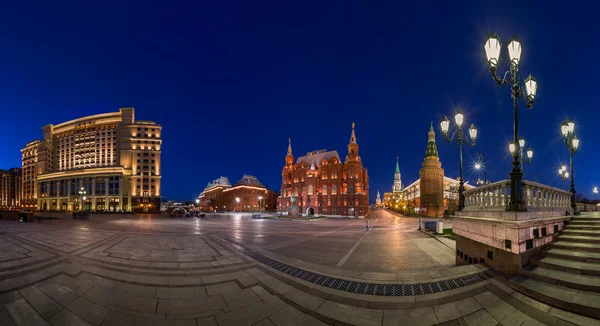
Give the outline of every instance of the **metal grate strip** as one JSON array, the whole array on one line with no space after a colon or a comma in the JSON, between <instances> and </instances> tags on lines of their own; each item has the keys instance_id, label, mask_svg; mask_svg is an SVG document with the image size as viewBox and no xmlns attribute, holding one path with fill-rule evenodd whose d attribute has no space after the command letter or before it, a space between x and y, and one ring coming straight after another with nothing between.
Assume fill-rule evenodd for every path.
<instances>
[{"instance_id":1,"label":"metal grate strip","mask_svg":"<svg viewBox=\"0 0 600 326\"><path fill-rule=\"evenodd\" d=\"M487 271L437 282L429 282L417 284L380 284L359 282L334 278L308 271L285 264L249 250L237 243L233 243L234 248L246 255L256 260L265 265L284 273L308 282L347 292L383 296L409 296L430 294L452 290L474 284L488 279L493 276Z\"/></svg>"}]
</instances>

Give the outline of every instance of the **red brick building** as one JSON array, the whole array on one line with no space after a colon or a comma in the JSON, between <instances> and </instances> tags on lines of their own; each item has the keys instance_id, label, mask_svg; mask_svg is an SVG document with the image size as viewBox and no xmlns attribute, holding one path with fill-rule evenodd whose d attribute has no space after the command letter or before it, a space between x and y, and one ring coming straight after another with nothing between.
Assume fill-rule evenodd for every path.
<instances>
[{"instance_id":1,"label":"red brick building","mask_svg":"<svg viewBox=\"0 0 600 326\"><path fill-rule=\"evenodd\" d=\"M282 171L282 181L281 194L278 200L278 211L287 213L295 200L301 215L322 215L336 217L364 217L368 211L368 174L358 153L359 146L357 145L353 123L350 141L348 145L348 154L343 163L336 150L321 150L310 152L298 158L295 163L290 141L286 158L286 163Z\"/></svg>"},{"instance_id":2,"label":"red brick building","mask_svg":"<svg viewBox=\"0 0 600 326\"><path fill-rule=\"evenodd\" d=\"M243 175L243 177L232 187L227 177L221 177L209 183L200 196L200 209L208 211L218 211L216 212L228 211L247 212L272 211L276 211L277 198L279 194L270 190L259 181L255 176L247 175Z\"/></svg>"}]
</instances>

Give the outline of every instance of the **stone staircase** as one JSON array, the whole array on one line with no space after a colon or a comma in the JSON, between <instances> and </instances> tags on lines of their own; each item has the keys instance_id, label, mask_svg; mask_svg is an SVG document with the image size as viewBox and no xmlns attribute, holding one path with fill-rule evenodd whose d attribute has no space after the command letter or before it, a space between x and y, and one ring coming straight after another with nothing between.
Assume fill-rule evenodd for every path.
<instances>
[{"instance_id":1,"label":"stone staircase","mask_svg":"<svg viewBox=\"0 0 600 326\"><path fill-rule=\"evenodd\" d=\"M517 290L539 300L560 308L581 314L600 319L600 214L582 214L574 217L560 234L557 241L542 252L541 256L533 260L531 264L522 269L521 273L510 280L511 286Z\"/></svg>"}]
</instances>

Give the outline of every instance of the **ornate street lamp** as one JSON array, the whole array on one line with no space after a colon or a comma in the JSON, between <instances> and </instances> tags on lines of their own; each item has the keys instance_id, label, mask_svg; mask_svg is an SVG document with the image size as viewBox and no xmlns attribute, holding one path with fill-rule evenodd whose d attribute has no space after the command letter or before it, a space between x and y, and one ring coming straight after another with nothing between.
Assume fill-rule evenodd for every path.
<instances>
[{"instance_id":1,"label":"ornate street lamp","mask_svg":"<svg viewBox=\"0 0 600 326\"><path fill-rule=\"evenodd\" d=\"M83 211L83 207L85 199L86 199L85 194L86 196L86 192L84 188L82 186L81 188L78 193L79 193L81 200L82 198L81 204L80 211Z\"/></svg>"},{"instance_id":2,"label":"ornate street lamp","mask_svg":"<svg viewBox=\"0 0 600 326\"><path fill-rule=\"evenodd\" d=\"M522 50L520 42L515 36L508 45L508 50L510 62L510 68L502 78L498 77L497 72L501 49L501 44L497 35L492 33L488 35L484 45L485 52L491 74L498 85L503 85L511 90L511 96L513 100L513 111L514 119L513 121L514 133L513 143L510 145L513 156L512 169L510 174L511 184L510 204L509 211L527 211L523 201L522 180L523 176L521 165L518 155L520 151L516 146L520 145L518 141L519 137L518 126L518 100L521 98L525 103L528 109L532 109L537 92L537 80L530 75L524 81L524 90L521 84L519 72L520 57Z\"/></svg>"},{"instance_id":3,"label":"ornate street lamp","mask_svg":"<svg viewBox=\"0 0 600 326\"><path fill-rule=\"evenodd\" d=\"M524 137L519 140L519 152L517 153L518 159L521 164L526 163L530 164L533 156L533 151L531 147L524 151L525 143ZM509 149L510 153L514 156L515 155L516 147L513 142L509 144Z\"/></svg>"},{"instance_id":4,"label":"ornate street lamp","mask_svg":"<svg viewBox=\"0 0 600 326\"><path fill-rule=\"evenodd\" d=\"M571 175L570 184L570 190L568 190L572 193L571 202L571 206L573 209L575 215L577 208L575 196L576 192L574 185L573 160L573 155L577 153L578 148L579 144L579 140L574 132L575 127L575 123L570 118L569 121L564 121L561 126L561 132L564 139L565 144L569 150L570 154L570 177Z\"/></svg>"},{"instance_id":5,"label":"ornate street lamp","mask_svg":"<svg viewBox=\"0 0 600 326\"><path fill-rule=\"evenodd\" d=\"M458 205L457 210L460 211L464 208L464 197L463 193L465 189L464 187L463 172L463 168L462 149L463 139L470 147L474 146L478 131L476 127L472 124L468 131L470 139L469 139L464 135L462 127L463 126L464 116L459 109L454 115L454 119L456 126L457 130L453 133L451 137L448 136L450 124L450 122L447 117L444 116L440 123L441 129L445 140L451 143L456 135L459 147L459 153L460 175L459 179L460 184L459 189L459 201Z\"/></svg>"},{"instance_id":6,"label":"ornate street lamp","mask_svg":"<svg viewBox=\"0 0 600 326\"><path fill-rule=\"evenodd\" d=\"M595 200L595 204L597 205L597 201L598 187L594 187L593 190Z\"/></svg>"},{"instance_id":7,"label":"ornate street lamp","mask_svg":"<svg viewBox=\"0 0 600 326\"><path fill-rule=\"evenodd\" d=\"M562 180L566 183L566 179L567 181L569 177L569 172L567 171L567 167L566 165L562 165L560 169L559 167L558 173Z\"/></svg>"}]
</instances>

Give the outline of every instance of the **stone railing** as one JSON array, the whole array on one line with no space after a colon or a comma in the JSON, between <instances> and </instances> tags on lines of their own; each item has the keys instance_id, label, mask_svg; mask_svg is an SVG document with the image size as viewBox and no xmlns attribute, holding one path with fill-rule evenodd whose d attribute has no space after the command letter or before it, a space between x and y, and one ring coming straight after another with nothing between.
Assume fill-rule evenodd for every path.
<instances>
[{"instance_id":1,"label":"stone railing","mask_svg":"<svg viewBox=\"0 0 600 326\"><path fill-rule=\"evenodd\" d=\"M508 205L510 196L510 180L503 180L497 182L478 187L464 192L465 200L465 204L464 211L496 210L505 210Z\"/></svg>"},{"instance_id":2,"label":"stone railing","mask_svg":"<svg viewBox=\"0 0 600 326\"><path fill-rule=\"evenodd\" d=\"M465 206L464 211L499 211L506 210L510 201L510 180L504 180L472 189L464 192L465 200ZM567 191L530 181L523 181L523 199L528 211L559 210L570 208L570 199L573 194Z\"/></svg>"},{"instance_id":3,"label":"stone railing","mask_svg":"<svg viewBox=\"0 0 600 326\"><path fill-rule=\"evenodd\" d=\"M523 181L523 196L524 202L528 210L565 209L569 209L571 205L570 202L572 193L568 191L556 188L530 181Z\"/></svg>"}]
</instances>

